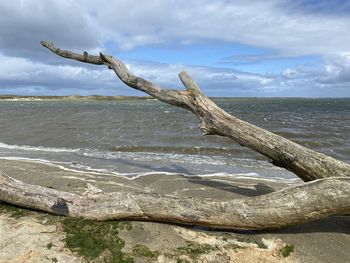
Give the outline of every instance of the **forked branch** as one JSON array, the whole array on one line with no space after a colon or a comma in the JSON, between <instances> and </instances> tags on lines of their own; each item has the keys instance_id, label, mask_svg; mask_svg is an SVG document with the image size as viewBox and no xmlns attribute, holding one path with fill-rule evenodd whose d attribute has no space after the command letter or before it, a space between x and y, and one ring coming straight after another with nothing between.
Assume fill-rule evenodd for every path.
<instances>
[{"instance_id":1,"label":"forked branch","mask_svg":"<svg viewBox=\"0 0 350 263\"><path fill-rule=\"evenodd\" d=\"M85 52L81 55L68 51L57 48L51 43L42 40L41 44L56 54L62 57L98 65L104 64L115 72L121 81L133 88L144 92L166 103L184 108L195 114L200 119L200 127L205 134L218 135L229 137L241 145L249 148L269 158L274 165L285 168L294 173L304 181L309 181L322 178L350 175L350 165L323 154L319 153L295 143L287 139L263 129L243 121L229 114L220 108L211 100L201 92L199 87L186 72L182 72L178 75L187 90L174 90L162 88L156 85L151 82L132 74L122 62L108 55L92 56Z\"/></svg>"}]
</instances>

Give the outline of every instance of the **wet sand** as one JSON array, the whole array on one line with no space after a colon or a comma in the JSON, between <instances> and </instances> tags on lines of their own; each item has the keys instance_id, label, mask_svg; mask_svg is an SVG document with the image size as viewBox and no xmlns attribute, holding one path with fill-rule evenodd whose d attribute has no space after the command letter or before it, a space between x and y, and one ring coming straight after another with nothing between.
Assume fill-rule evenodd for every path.
<instances>
[{"instance_id":1,"label":"wet sand","mask_svg":"<svg viewBox=\"0 0 350 263\"><path fill-rule=\"evenodd\" d=\"M208 243L212 244L219 249L204 255L200 255L202 262L230 262L234 259L244 262L345 262L350 259L350 216L340 216L288 228L265 231L221 231L214 229L145 222L132 222L133 227L131 231L122 232L121 235L125 241L125 251L131 250L134 244L142 244L153 250L166 251L156 259L135 258L136 262L150 262L155 261L162 262L169 262L165 252L173 250L189 242ZM233 198L241 198L265 194L292 185L286 181L279 181L263 180L255 178L217 177L186 177L182 175L167 175L155 174L136 178L132 180L107 174L81 173L69 171L39 163L5 160L0 160L0 171L12 177L25 182L53 188L60 190L78 193L83 193L85 183L89 183L107 192L114 191L124 191L145 190L156 191L162 194L170 194L184 197L193 196L218 200L229 200ZM294 252L285 259L278 253L279 247L287 244L294 245ZM240 249L232 249L233 240L244 243ZM264 247L268 247L264 242L274 244L275 248L261 248L257 244L264 243ZM0 245L3 240L3 235L0 239ZM227 242L231 242L230 247Z\"/></svg>"}]
</instances>

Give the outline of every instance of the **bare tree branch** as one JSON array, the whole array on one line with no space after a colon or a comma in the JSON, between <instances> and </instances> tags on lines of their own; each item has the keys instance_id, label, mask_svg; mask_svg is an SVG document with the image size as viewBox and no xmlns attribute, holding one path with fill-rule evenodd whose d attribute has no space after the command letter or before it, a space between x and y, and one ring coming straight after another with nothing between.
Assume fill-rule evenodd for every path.
<instances>
[{"instance_id":1,"label":"bare tree branch","mask_svg":"<svg viewBox=\"0 0 350 263\"><path fill-rule=\"evenodd\" d=\"M294 173L304 181L310 181L316 179L339 176L350 176L350 165L302 146L270 132L243 121L229 114L220 108L200 91L199 87L186 72L179 73L179 77L186 88L187 89L183 91L164 89L142 78L136 76L131 73L122 62L110 56L100 54L100 57L96 56L75 54L69 51L63 51L55 47L50 43L43 41L40 43L57 55L67 58L94 64L103 64L114 71L120 79L127 85L133 88L144 92L166 103L184 108L195 114L200 119L200 127L205 134L226 136L230 138L242 145L260 153L269 158L274 165L283 167Z\"/></svg>"},{"instance_id":2,"label":"bare tree branch","mask_svg":"<svg viewBox=\"0 0 350 263\"><path fill-rule=\"evenodd\" d=\"M53 52L54 53L62 57L71 59L87 63L91 64L102 65L104 64L100 56L95 56L89 55L86 51L82 54L84 55L77 54L70 51L64 50L62 50L54 46L54 44L46 41L41 41L41 45L47 48Z\"/></svg>"}]
</instances>

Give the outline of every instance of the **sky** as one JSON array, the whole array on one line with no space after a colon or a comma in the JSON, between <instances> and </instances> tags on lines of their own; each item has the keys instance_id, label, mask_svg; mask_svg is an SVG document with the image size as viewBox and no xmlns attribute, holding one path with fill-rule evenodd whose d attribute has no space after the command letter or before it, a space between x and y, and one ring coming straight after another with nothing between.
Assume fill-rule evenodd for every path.
<instances>
[{"instance_id":1,"label":"sky","mask_svg":"<svg viewBox=\"0 0 350 263\"><path fill-rule=\"evenodd\" d=\"M121 59L133 73L167 88L183 89L177 73L186 69L207 96L240 97L350 97L350 1L332 0L268 0L262 1L230 0L149 0L145 1L107 0L0 0L0 94L35 95L92 95L145 95L124 85L113 72L102 66L96 66L60 58L41 46L40 40L52 41L58 47L79 52L87 51L91 54L102 52Z\"/></svg>"}]
</instances>

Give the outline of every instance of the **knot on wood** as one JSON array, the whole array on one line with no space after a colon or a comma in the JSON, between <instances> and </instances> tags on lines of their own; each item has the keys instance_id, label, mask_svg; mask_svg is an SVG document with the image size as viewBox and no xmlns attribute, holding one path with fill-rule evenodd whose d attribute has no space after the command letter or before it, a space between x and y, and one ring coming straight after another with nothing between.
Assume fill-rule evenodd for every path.
<instances>
[{"instance_id":1,"label":"knot on wood","mask_svg":"<svg viewBox=\"0 0 350 263\"><path fill-rule=\"evenodd\" d=\"M69 209L66 202L63 198L58 198L56 202L51 206L51 210L56 214L61 215L68 215L69 213Z\"/></svg>"},{"instance_id":2,"label":"knot on wood","mask_svg":"<svg viewBox=\"0 0 350 263\"><path fill-rule=\"evenodd\" d=\"M203 135L215 135L216 133L214 129L205 123L205 121L201 121L199 125L199 127L203 133Z\"/></svg>"}]
</instances>

